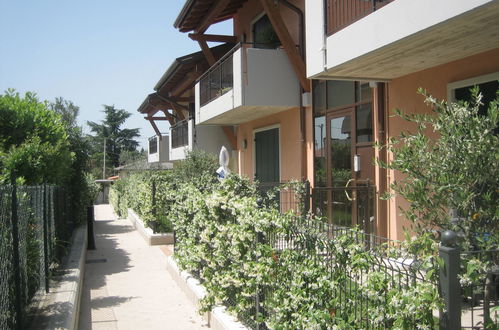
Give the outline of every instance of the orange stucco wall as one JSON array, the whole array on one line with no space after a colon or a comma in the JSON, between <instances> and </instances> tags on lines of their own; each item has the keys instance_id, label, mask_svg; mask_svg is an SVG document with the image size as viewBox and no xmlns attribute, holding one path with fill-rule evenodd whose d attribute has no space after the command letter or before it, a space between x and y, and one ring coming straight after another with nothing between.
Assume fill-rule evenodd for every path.
<instances>
[{"instance_id":1,"label":"orange stucco wall","mask_svg":"<svg viewBox=\"0 0 499 330\"><path fill-rule=\"evenodd\" d=\"M401 77L393 80L388 83L388 115L391 114L393 109L398 108L408 113L428 113L432 110L423 103L424 97L416 93L419 86L425 89L434 96L439 99L447 99L447 84L453 82L467 79L499 71L499 48L493 50L463 59ZM405 201L401 198L397 198L389 203L388 218L388 235L394 239L401 239L403 234L403 228L410 224L400 214L399 208L406 206ZM410 129L405 121L397 117L388 117L386 130L389 136L398 136L402 130L406 130ZM392 182L400 178L400 173L396 173L389 171L387 181Z\"/></svg>"},{"instance_id":2,"label":"orange stucco wall","mask_svg":"<svg viewBox=\"0 0 499 330\"><path fill-rule=\"evenodd\" d=\"M239 125L237 129L237 137L239 149L239 173L244 176L253 179L254 175L254 131L260 129L273 126L278 125L279 129L280 149L280 169L281 181L286 181L292 179L302 179L302 151L302 142L300 130L300 116L299 109L297 108ZM247 147L244 149L244 140L247 140Z\"/></svg>"}]
</instances>

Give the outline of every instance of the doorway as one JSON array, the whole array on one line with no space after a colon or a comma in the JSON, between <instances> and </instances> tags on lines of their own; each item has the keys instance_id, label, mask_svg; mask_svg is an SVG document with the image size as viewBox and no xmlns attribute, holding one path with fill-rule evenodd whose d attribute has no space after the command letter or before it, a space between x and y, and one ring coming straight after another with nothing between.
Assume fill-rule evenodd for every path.
<instances>
[{"instance_id":1,"label":"doorway","mask_svg":"<svg viewBox=\"0 0 499 330\"><path fill-rule=\"evenodd\" d=\"M254 133L254 178L261 183L276 183L280 182L280 159L279 136L279 127L272 127L274 128L269 128L257 130Z\"/></svg>"},{"instance_id":2,"label":"doorway","mask_svg":"<svg viewBox=\"0 0 499 330\"><path fill-rule=\"evenodd\" d=\"M314 211L326 216L329 223L334 225L347 227L359 226L368 232L373 232L374 220L374 168L373 159L374 155L373 142L372 91L368 83L340 81L324 81L318 83L314 81L314 138L315 142L314 159Z\"/></svg>"}]
</instances>

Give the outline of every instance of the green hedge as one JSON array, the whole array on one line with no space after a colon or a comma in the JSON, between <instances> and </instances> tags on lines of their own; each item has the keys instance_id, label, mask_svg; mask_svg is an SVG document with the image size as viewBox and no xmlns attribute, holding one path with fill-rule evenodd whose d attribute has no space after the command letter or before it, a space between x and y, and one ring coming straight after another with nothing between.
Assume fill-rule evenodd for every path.
<instances>
[{"instance_id":1,"label":"green hedge","mask_svg":"<svg viewBox=\"0 0 499 330\"><path fill-rule=\"evenodd\" d=\"M202 302L202 310L206 311L220 304L226 305L228 309L252 329L259 323L271 329L357 329L366 327L404 329L431 329L435 324L432 313L442 307L435 278L439 269L431 252L426 259L420 255L418 265L426 271L420 280L405 282L407 277L380 266L379 256L366 252L364 240L357 238L363 234L353 229L336 235L333 239L325 235L322 219L290 213L281 214L276 206L261 206L256 188L250 181L233 174L220 183L215 177L212 161L205 159L205 155L196 155L197 159L189 158L173 171L160 175L142 174L119 180L112 190L111 199L115 209L123 215L127 207L133 208L147 221L151 221L151 180L156 180L156 199L161 208L160 214L171 220L176 233L175 257L181 269L188 271L198 278L208 292ZM422 239L395 250L386 245L380 253L395 260L414 246L422 246ZM257 295L261 300L261 307L266 313L256 313L255 306ZM430 244L429 250L434 253L436 244ZM365 314L358 313L361 308ZM400 283L405 283L403 290Z\"/></svg>"}]
</instances>

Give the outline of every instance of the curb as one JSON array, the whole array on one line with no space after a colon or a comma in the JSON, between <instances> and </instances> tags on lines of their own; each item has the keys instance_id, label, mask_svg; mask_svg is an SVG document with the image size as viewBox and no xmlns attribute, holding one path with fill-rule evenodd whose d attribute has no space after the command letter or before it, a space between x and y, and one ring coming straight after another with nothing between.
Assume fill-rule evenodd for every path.
<instances>
[{"instance_id":1,"label":"curb","mask_svg":"<svg viewBox=\"0 0 499 330\"><path fill-rule=\"evenodd\" d=\"M206 294L205 288L200 284L198 280L193 277L186 271L181 271L171 255L167 259L167 269L175 281L193 304L199 309L200 305L200 301ZM219 330L246 330L248 329L234 317L226 312L226 308L222 306L216 306L212 311L202 314L202 316L207 322L212 329Z\"/></svg>"},{"instance_id":2,"label":"curb","mask_svg":"<svg viewBox=\"0 0 499 330\"><path fill-rule=\"evenodd\" d=\"M174 240L173 233L159 233L161 234L154 233L152 229L145 226L143 222L140 218L132 209L128 208L128 219L141 235L144 239L148 245L164 245L173 244Z\"/></svg>"},{"instance_id":3,"label":"curb","mask_svg":"<svg viewBox=\"0 0 499 330\"><path fill-rule=\"evenodd\" d=\"M50 282L50 291L48 294L40 293L34 302L30 314L30 329L77 329L78 327L80 304L85 268L85 263L88 237L87 236L87 225L85 224L75 230L71 239L70 253L66 256L61 267L56 270L56 277Z\"/></svg>"}]
</instances>

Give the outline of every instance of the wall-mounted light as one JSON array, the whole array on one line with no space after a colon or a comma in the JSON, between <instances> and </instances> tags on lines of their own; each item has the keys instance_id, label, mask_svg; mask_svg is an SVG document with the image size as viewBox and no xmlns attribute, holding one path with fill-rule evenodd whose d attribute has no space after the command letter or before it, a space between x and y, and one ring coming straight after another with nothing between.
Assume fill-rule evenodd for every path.
<instances>
[{"instance_id":1,"label":"wall-mounted light","mask_svg":"<svg viewBox=\"0 0 499 330\"><path fill-rule=\"evenodd\" d=\"M354 172L360 172L360 155L356 154L355 156L354 154Z\"/></svg>"}]
</instances>

